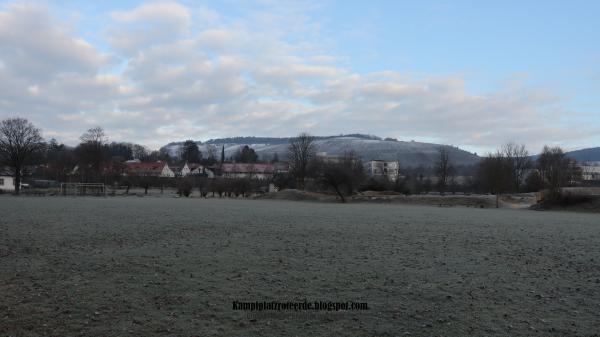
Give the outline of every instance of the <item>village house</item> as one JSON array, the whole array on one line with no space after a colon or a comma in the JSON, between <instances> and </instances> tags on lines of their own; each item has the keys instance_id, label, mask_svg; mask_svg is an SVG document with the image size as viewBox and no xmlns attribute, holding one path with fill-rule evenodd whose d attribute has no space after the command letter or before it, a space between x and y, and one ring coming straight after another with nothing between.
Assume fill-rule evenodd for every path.
<instances>
[{"instance_id":1,"label":"village house","mask_svg":"<svg viewBox=\"0 0 600 337\"><path fill-rule=\"evenodd\" d=\"M186 162L182 168L180 172L180 176L184 177L192 175L205 175L209 178L214 178L214 172L203 165L202 165L198 163L188 163Z\"/></svg>"},{"instance_id":2,"label":"village house","mask_svg":"<svg viewBox=\"0 0 600 337\"><path fill-rule=\"evenodd\" d=\"M0 191L5 192L11 192L15 190L15 185L14 176L13 176L11 171L7 169L4 169L0 167Z\"/></svg>"},{"instance_id":3,"label":"village house","mask_svg":"<svg viewBox=\"0 0 600 337\"><path fill-rule=\"evenodd\" d=\"M126 162L126 172L128 175L132 175L154 177L175 177L175 173L169 166L166 162L160 161L148 163L140 162Z\"/></svg>"},{"instance_id":4,"label":"village house","mask_svg":"<svg viewBox=\"0 0 600 337\"><path fill-rule=\"evenodd\" d=\"M396 181L399 176L399 161L394 161L373 160L365 163L365 169L368 175L374 178L386 179L390 181Z\"/></svg>"},{"instance_id":5,"label":"village house","mask_svg":"<svg viewBox=\"0 0 600 337\"><path fill-rule=\"evenodd\" d=\"M223 178L247 178L263 180L272 178L277 173L288 173L288 165L285 163L270 163L266 164L262 163L225 163L220 166L220 173Z\"/></svg>"}]
</instances>

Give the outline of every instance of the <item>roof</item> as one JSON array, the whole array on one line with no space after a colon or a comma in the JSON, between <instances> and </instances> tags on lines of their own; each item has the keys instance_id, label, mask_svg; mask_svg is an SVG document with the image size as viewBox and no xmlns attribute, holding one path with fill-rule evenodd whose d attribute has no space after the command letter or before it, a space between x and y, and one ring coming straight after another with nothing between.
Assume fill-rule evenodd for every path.
<instances>
[{"instance_id":1,"label":"roof","mask_svg":"<svg viewBox=\"0 0 600 337\"><path fill-rule=\"evenodd\" d=\"M126 163L127 167L128 170L135 171L162 171L167 164L166 162L159 161L157 162L152 162L148 163L140 162L130 162Z\"/></svg>"}]
</instances>

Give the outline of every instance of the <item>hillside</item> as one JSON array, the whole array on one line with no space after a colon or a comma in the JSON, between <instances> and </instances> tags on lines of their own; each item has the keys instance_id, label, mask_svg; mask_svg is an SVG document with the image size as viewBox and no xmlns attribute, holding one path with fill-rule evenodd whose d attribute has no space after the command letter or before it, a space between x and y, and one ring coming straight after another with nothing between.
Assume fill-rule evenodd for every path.
<instances>
[{"instance_id":1,"label":"hillside","mask_svg":"<svg viewBox=\"0 0 600 337\"><path fill-rule=\"evenodd\" d=\"M436 161L438 148L445 145L427 143L390 140L382 140L378 136L356 135L348 135L321 137L317 137L315 143L319 152L325 152L329 155L340 155L352 150L364 161L378 159L391 161L398 159L403 167L432 166ZM197 142L202 153L206 156L209 147L217 147L219 155L222 145L225 149L225 157L232 157L239 149L245 145L252 147L261 158L268 159L272 158L275 154L282 159L286 158L289 138L245 137L234 137L236 138L213 139L203 143ZM450 151L450 158L455 165L468 165L476 163L480 157L456 147L448 147ZM177 154L183 142L174 142L162 147L172 155Z\"/></svg>"},{"instance_id":2,"label":"hillside","mask_svg":"<svg viewBox=\"0 0 600 337\"><path fill-rule=\"evenodd\" d=\"M567 152L567 156L578 161L579 162L599 162L600 160L600 147L596 147L594 148L588 148L580 150L573 151Z\"/></svg>"},{"instance_id":3,"label":"hillside","mask_svg":"<svg viewBox=\"0 0 600 337\"><path fill-rule=\"evenodd\" d=\"M566 156L577 161L581 163L590 162L588 163L600 162L600 147L595 147L593 148L588 148L584 149L565 152ZM540 154L530 155L530 159L534 161L539 158Z\"/></svg>"}]
</instances>

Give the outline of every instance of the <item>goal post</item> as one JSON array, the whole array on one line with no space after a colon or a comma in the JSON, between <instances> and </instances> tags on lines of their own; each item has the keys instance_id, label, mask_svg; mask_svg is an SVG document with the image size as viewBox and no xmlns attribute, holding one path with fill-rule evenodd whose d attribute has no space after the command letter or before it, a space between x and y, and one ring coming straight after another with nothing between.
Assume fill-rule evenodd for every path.
<instances>
[{"instance_id":1,"label":"goal post","mask_svg":"<svg viewBox=\"0 0 600 337\"><path fill-rule=\"evenodd\" d=\"M68 196L107 196L106 185L102 183L61 183L61 187L60 191L61 195Z\"/></svg>"}]
</instances>

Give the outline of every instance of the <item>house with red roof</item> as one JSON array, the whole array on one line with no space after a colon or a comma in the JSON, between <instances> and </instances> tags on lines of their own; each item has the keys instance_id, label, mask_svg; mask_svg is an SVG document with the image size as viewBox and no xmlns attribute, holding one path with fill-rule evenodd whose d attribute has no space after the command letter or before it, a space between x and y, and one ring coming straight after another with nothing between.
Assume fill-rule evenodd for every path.
<instances>
[{"instance_id":1,"label":"house with red roof","mask_svg":"<svg viewBox=\"0 0 600 337\"><path fill-rule=\"evenodd\" d=\"M287 173L288 168L287 164L281 163L225 163L221 165L220 170L222 177L227 178L246 178L263 180L272 178L276 173Z\"/></svg>"},{"instance_id":2,"label":"house with red roof","mask_svg":"<svg viewBox=\"0 0 600 337\"><path fill-rule=\"evenodd\" d=\"M142 176L159 177L175 177L175 173L169 166L166 162L160 161L155 162L147 162L149 163L141 162L126 162L126 170L127 174L132 175Z\"/></svg>"}]
</instances>

